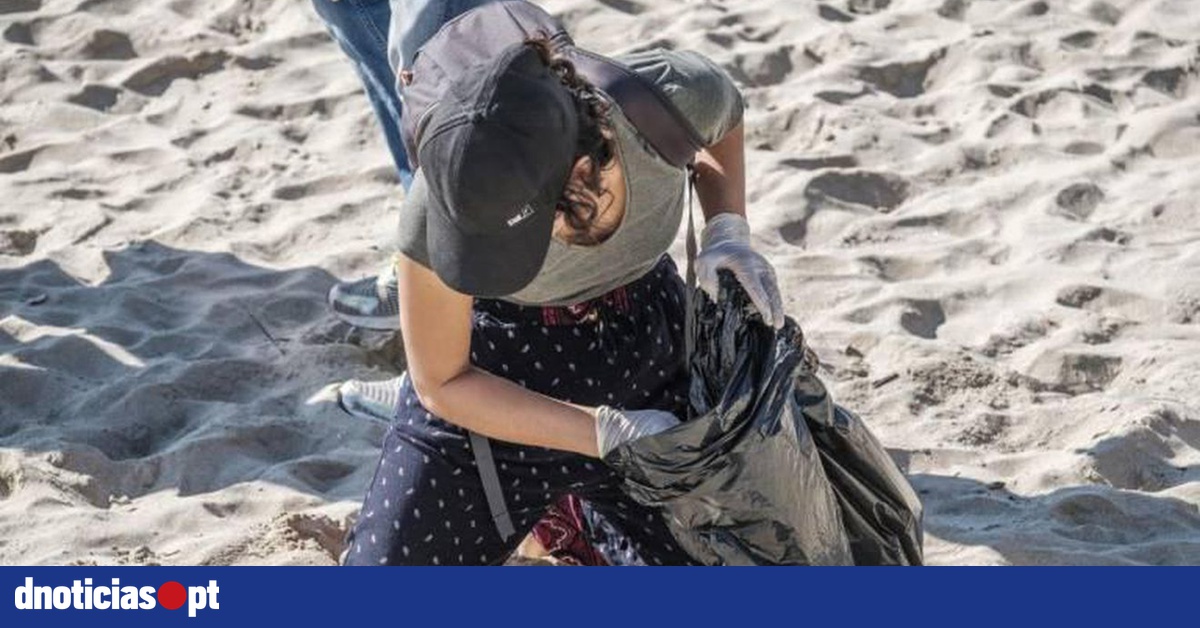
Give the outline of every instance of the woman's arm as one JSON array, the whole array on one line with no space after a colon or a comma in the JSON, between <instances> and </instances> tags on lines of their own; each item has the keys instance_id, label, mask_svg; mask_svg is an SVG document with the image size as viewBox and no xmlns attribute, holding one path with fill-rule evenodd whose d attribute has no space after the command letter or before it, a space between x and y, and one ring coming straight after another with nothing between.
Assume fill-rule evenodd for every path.
<instances>
[{"instance_id":1,"label":"woman's arm","mask_svg":"<svg viewBox=\"0 0 1200 628\"><path fill-rule=\"evenodd\" d=\"M400 299L400 319L409 375L422 404L429 411L450 422L488 437L521 444L571 451L594 457L598 456L595 410L562 402L527 390L512 382L475 368L469 361L472 323L472 298L451 290L430 270L400 255L396 270Z\"/></svg>"},{"instance_id":2,"label":"woman's arm","mask_svg":"<svg viewBox=\"0 0 1200 628\"><path fill-rule=\"evenodd\" d=\"M787 319L774 270L769 262L751 247L749 224L746 219L744 145L744 127L740 123L714 144L698 153L695 162L696 188L707 223L701 235L701 249L697 260L696 269L699 285L715 299L719 291L718 271L724 269L732 272L747 293L766 324L780 329Z\"/></svg>"},{"instance_id":3,"label":"woman's arm","mask_svg":"<svg viewBox=\"0 0 1200 628\"><path fill-rule=\"evenodd\" d=\"M710 220L719 213L732 213L744 217L746 213L745 191L744 126L739 124L715 144L698 152L695 162L696 182L696 191L706 220Z\"/></svg>"}]
</instances>

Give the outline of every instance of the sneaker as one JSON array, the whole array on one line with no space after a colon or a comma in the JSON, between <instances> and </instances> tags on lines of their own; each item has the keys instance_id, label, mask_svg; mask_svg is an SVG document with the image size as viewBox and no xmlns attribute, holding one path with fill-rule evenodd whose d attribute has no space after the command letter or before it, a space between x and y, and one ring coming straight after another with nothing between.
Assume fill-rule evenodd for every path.
<instances>
[{"instance_id":1,"label":"sneaker","mask_svg":"<svg viewBox=\"0 0 1200 628\"><path fill-rule=\"evenodd\" d=\"M339 386L337 392L339 406L347 413L356 418L376 420L390 422L394 419L399 401L402 380L402 376L387 380L370 382L357 380L348 380Z\"/></svg>"},{"instance_id":2,"label":"sneaker","mask_svg":"<svg viewBox=\"0 0 1200 628\"><path fill-rule=\"evenodd\" d=\"M352 325L372 330L393 331L399 329L399 310L397 282L390 263L378 277L369 277L355 281L336 284L330 290L328 297L329 305L337 317Z\"/></svg>"}]
</instances>

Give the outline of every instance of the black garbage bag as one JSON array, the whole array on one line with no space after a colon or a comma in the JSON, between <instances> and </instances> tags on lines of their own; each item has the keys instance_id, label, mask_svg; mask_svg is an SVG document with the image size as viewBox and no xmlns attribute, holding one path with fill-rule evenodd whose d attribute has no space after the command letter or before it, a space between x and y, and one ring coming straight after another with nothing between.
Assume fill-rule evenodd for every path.
<instances>
[{"instance_id":1,"label":"black garbage bag","mask_svg":"<svg viewBox=\"0 0 1200 628\"><path fill-rule=\"evenodd\" d=\"M714 303L700 290L694 292L689 420L667 432L628 443L610 453L606 460L624 479L626 491L641 504L662 508L673 534L684 549L700 562L712 565L838 565L861 564L918 565L922 563L921 503L895 463L858 417L834 403L815 373L815 361L804 345L802 332L792 318L778 333L764 325L743 291L731 277L723 276L720 303Z\"/></svg>"}]
</instances>

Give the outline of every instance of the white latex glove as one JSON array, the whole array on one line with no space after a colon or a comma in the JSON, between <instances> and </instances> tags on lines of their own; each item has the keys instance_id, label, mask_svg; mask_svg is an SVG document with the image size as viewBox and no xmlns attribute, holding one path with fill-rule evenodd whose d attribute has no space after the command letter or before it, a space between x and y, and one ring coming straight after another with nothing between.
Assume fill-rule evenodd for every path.
<instances>
[{"instance_id":1,"label":"white latex glove","mask_svg":"<svg viewBox=\"0 0 1200 628\"><path fill-rule=\"evenodd\" d=\"M702 232L700 250L696 260L696 270L699 286L716 301L718 293L718 269L730 270L747 293L766 324L777 329L783 327L785 318L781 295L773 266L762 256L753 250L750 244L750 227L745 217L732 213L720 213L709 220Z\"/></svg>"},{"instance_id":2,"label":"white latex glove","mask_svg":"<svg viewBox=\"0 0 1200 628\"><path fill-rule=\"evenodd\" d=\"M620 410L607 406L599 406L596 412L596 431L598 448L601 458L607 457L608 453L625 443L665 431L679 424L680 420L671 413L658 410Z\"/></svg>"}]
</instances>

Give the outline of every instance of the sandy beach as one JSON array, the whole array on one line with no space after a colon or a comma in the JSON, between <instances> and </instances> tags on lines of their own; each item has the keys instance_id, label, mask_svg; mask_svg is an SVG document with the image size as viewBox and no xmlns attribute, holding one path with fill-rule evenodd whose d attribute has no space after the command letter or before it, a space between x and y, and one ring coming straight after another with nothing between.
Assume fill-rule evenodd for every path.
<instances>
[{"instance_id":1,"label":"sandy beach","mask_svg":"<svg viewBox=\"0 0 1200 628\"><path fill-rule=\"evenodd\" d=\"M778 268L788 312L804 326L837 400L860 413L909 474L926 505L926 553L930 564L1200 564L1200 6L1193 0L553 0L539 3L561 17L582 45L609 54L659 46L702 51L727 68L746 93L750 219L758 246ZM4 0L0 20L0 564L333 564L374 469L383 425L350 419L335 405L331 386L347 378L388 378L402 370L402 346L389 334L357 330L333 318L323 301L332 283L373 274L387 258L402 191L358 77L306 2L282 0Z\"/></svg>"}]
</instances>

